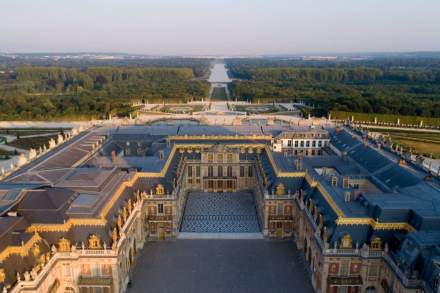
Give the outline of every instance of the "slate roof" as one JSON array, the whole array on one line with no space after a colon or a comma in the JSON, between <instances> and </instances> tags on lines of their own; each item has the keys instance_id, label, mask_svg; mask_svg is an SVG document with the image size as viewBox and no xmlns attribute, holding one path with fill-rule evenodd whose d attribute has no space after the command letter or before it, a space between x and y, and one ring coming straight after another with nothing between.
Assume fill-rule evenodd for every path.
<instances>
[{"instance_id":1,"label":"slate roof","mask_svg":"<svg viewBox=\"0 0 440 293\"><path fill-rule=\"evenodd\" d=\"M299 157L289 156L266 149L260 154L240 154L241 159L258 159L268 183L266 187L268 193L272 193L278 184L282 183L287 191L295 192L303 189L306 202L310 198L324 218L329 234L329 243L339 242L347 232L359 246L377 236L389 244L392 256L404 270L418 269L425 280L434 280L434 272L440 272L438 265L433 260L440 261L440 189L424 181L348 132L342 129L328 131L333 151L328 151L324 156L301 157L301 170L297 170L295 162ZM31 236L23 230L32 223L62 223L70 218L96 218L119 186L134 175L134 170L157 173L162 170L168 159L172 161L162 178L141 178L131 187L125 189L107 215L108 223L114 223L121 205L137 190L149 192L159 184L163 185L168 193L172 192L178 166L183 155L187 159L200 159L200 153L176 153L170 158L173 143L201 143L196 140L183 140L183 136L214 135L228 136L269 135L274 136L286 131L289 127L279 125L269 126L253 125L227 126L182 125L154 126L124 126L85 135L64 148L60 148L53 156L43 162L34 165L8 179L7 183L0 184L0 214L14 208L19 212L18 217L0 217L0 248ZM347 218L370 218L381 223L409 223L416 231L410 233L398 230L375 230L369 225L336 225L338 216L329 203L328 195ZM100 234L103 239L109 241L108 227L94 227L74 227L66 233L44 233L44 238L53 243L64 235L77 242L85 241L90 233ZM284 172L305 172L322 186L326 192L311 186L304 177L277 177L274 169ZM362 180L374 187L361 192L354 187L342 188L343 177ZM101 139L104 131L108 131L109 138L99 152L83 164L78 164L89 156L95 142ZM243 140L226 139L227 143L270 144L265 140ZM320 168L328 168L336 171L330 175L316 172ZM181 136L168 144L167 135ZM349 202L344 199L347 191L354 196ZM331 185L331 176L337 176L337 186ZM223 144L220 140L204 141L208 144ZM340 157L335 154L340 152L345 155ZM117 158L112 159L113 150ZM268 156L273 158L274 166Z\"/></svg>"}]
</instances>

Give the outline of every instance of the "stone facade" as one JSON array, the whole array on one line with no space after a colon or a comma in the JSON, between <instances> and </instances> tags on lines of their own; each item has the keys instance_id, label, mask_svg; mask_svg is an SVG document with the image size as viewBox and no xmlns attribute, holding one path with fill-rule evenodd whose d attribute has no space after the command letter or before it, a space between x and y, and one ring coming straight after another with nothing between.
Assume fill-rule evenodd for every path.
<instances>
[{"instance_id":1,"label":"stone facade","mask_svg":"<svg viewBox=\"0 0 440 293\"><path fill-rule=\"evenodd\" d=\"M410 224L398 222L383 223L371 217L346 216L347 212L341 210L340 206L358 198L361 193L380 191L366 175L350 177L346 175L338 177L336 170L314 168L319 180L311 176L300 164L280 166L289 160L281 155L276 162L272 152L278 142L281 148L294 155L297 140L299 150L303 147L306 155L319 157L329 140L325 133L319 132L313 134L284 135L276 138L274 144L264 136L243 137L242 141L236 136L217 141L209 141L206 136L203 145L189 141L192 137L185 136L182 141L166 142L168 159L161 148L156 163L164 164L162 169L149 172L138 170L111 170L112 174L104 178L90 178L87 170L75 176L99 185L90 187L93 192L103 192L102 205L92 206L84 211L89 194L80 194L66 200L67 204L83 199L76 207L81 217L60 220L56 223L37 223L25 228L27 240L20 245L0 253L0 261L19 255L29 257L32 268L17 272L16 278L0 267L0 282L4 292L124 292L129 284L132 269L136 262L136 256L147 240L162 240L178 237L188 192L234 192L245 191L254 195L263 237L277 239L292 238L292 244L302 250L315 292L400 292L422 292L425 283L404 273L390 256L388 244L379 236L381 232L410 231L414 229ZM375 230L377 235L360 243L354 240L356 230ZM342 187L347 197L337 203L332 197L330 190ZM121 162L125 157L130 157L125 150L121 150ZM315 142L301 144L300 139L308 139ZM340 228L342 233L334 234L330 229ZM314 196L315 192L320 194L321 204ZM65 210L66 214L75 212L70 208ZM63 186L72 186L66 179ZM34 244L39 242L47 251ZM112 149L112 164L116 153ZM90 212L90 218L82 215L86 212ZM85 188L78 182L79 189Z\"/></svg>"}]
</instances>

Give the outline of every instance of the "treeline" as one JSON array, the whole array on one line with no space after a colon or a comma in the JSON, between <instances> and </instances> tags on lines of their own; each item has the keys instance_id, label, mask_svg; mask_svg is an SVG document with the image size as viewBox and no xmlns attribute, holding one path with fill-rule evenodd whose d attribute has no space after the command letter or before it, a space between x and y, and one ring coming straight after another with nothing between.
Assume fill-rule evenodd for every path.
<instances>
[{"instance_id":1,"label":"treeline","mask_svg":"<svg viewBox=\"0 0 440 293\"><path fill-rule=\"evenodd\" d=\"M204 58L181 58L177 57L161 58L132 58L108 59L80 58L68 58L62 54L57 54L64 58L58 59L46 54L19 54L11 58L0 56L0 68L5 69L14 69L21 66L63 67L66 68L75 68L80 69L92 67L108 67L143 68L180 68L191 69L196 78L208 77L212 60Z\"/></svg>"},{"instance_id":2,"label":"treeline","mask_svg":"<svg viewBox=\"0 0 440 293\"><path fill-rule=\"evenodd\" d=\"M241 67L236 67L229 70L234 77L238 77L255 81L283 81L306 80L312 80L324 82L332 81L341 82L369 82L378 80L383 77L383 73L380 69L370 68L340 69L338 68L274 68L252 69L248 69Z\"/></svg>"},{"instance_id":3,"label":"treeline","mask_svg":"<svg viewBox=\"0 0 440 293\"><path fill-rule=\"evenodd\" d=\"M440 69L421 70L419 69L391 69L385 70L378 68L359 67L355 68L290 68L286 67L270 68L252 68L241 65L229 66L229 71L232 76L236 78L258 81L283 81L306 80L312 80L320 82L345 82L364 83L385 81L414 82L423 82L440 83Z\"/></svg>"},{"instance_id":4,"label":"treeline","mask_svg":"<svg viewBox=\"0 0 440 293\"><path fill-rule=\"evenodd\" d=\"M209 89L209 84L205 81L195 79L192 68L161 68L93 67L82 69L77 68L21 66L7 74L0 75L0 120L46 119L67 117L72 119L89 118L106 118L109 114L116 115L127 115L131 109L128 104L132 101L141 99L153 102L195 100L199 100L207 96Z\"/></svg>"},{"instance_id":5,"label":"treeline","mask_svg":"<svg viewBox=\"0 0 440 293\"><path fill-rule=\"evenodd\" d=\"M54 90L58 92L62 92L72 90L78 90L78 87L89 90L101 90L106 85L121 82L147 82L150 84L159 82L163 80L188 81L194 77L191 69L175 68L126 68L104 67L93 67L83 70L55 67L20 67L10 76L14 79L20 82L26 82L30 81L38 83L42 90Z\"/></svg>"},{"instance_id":6,"label":"treeline","mask_svg":"<svg viewBox=\"0 0 440 293\"><path fill-rule=\"evenodd\" d=\"M374 61L377 67L356 67L357 62L348 62L332 63L331 67L324 67L325 62L314 62L314 67L301 66L297 67L277 67L286 61L261 60L255 61L243 60L241 63L237 60L228 61L229 73L237 79L231 85L231 91L236 98L240 99L264 102L279 101L302 101L314 106L314 115L325 115L332 110L372 113L394 114L433 117L440 117L440 70L434 66L435 62L427 63L425 67L409 67L399 66L398 62L393 63L393 67L389 67L389 61L382 63L377 60ZM272 62L276 65L272 68Z\"/></svg>"}]
</instances>

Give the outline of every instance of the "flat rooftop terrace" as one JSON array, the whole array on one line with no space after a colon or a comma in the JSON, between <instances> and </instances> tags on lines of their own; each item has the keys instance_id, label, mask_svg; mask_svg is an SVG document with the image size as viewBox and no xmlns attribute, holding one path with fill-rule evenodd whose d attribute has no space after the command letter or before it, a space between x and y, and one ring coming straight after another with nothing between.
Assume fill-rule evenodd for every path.
<instances>
[{"instance_id":1,"label":"flat rooftop terrace","mask_svg":"<svg viewBox=\"0 0 440 293\"><path fill-rule=\"evenodd\" d=\"M244 240L175 240L177 241L147 242L136 261L131 281L131 288L127 289L127 293L148 292L160 293L165 292L193 293L202 292L225 292L229 293L240 292L295 292L308 293L313 291L300 254L292 241Z\"/></svg>"}]
</instances>

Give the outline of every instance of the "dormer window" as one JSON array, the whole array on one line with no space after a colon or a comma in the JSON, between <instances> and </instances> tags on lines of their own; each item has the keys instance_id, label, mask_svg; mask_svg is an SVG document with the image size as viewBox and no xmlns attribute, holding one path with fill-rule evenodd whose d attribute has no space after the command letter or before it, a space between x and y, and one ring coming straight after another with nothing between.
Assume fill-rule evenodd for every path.
<instances>
[{"instance_id":1,"label":"dormer window","mask_svg":"<svg viewBox=\"0 0 440 293\"><path fill-rule=\"evenodd\" d=\"M372 249L377 250L381 249L381 239L379 237L375 237L371 242L370 247Z\"/></svg>"}]
</instances>

